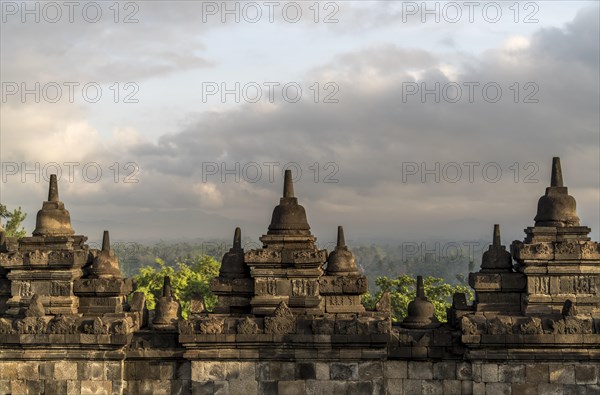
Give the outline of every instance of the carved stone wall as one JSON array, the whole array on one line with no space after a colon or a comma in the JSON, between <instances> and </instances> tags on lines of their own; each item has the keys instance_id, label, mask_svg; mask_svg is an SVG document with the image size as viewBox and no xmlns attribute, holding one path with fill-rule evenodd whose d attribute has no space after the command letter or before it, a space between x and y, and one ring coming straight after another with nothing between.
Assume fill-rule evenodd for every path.
<instances>
[{"instance_id":1,"label":"carved stone wall","mask_svg":"<svg viewBox=\"0 0 600 395\"><path fill-rule=\"evenodd\" d=\"M40 355L38 360L0 361L0 394L150 394L154 395L201 394L411 394L441 394L446 395L479 394L594 394L600 391L600 367L597 363L583 362L502 362L375 360L324 360L300 359L293 361L245 361L219 360L189 361L165 358L150 360L96 359L51 359Z\"/></svg>"}]
</instances>

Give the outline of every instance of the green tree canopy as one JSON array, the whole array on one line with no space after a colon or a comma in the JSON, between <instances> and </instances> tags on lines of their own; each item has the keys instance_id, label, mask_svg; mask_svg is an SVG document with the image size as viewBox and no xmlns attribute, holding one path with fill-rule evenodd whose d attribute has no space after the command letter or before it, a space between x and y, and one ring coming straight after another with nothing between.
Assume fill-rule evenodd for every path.
<instances>
[{"instance_id":1,"label":"green tree canopy","mask_svg":"<svg viewBox=\"0 0 600 395\"><path fill-rule=\"evenodd\" d=\"M202 296L206 307L208 311L212 311L217 302L217 297L210 292L210 281L219 274L220 263L210 256L204 255L184 259L183 262L177 262L175 266L167 265L162 259L158 258L155 260L158 267L148 266L140 268L139 274L134 276L136 287L135 291L140 292L144 292L148 309L152 310L156 307L156 302L162 294L162 288L165 276L171 277L171 284L175 298L180 302L182 311L182 316L187 319L189 312L191 298L193 294L198 294Z\"/></svg>"},{"instance_id":2,"label":"green tree canopy","mask_svg":"<svg viewBox=\"0 0 600 395\"><path fill-rule=\"evenodd\" d=\"M390 279L384 276L376 278L376 285L380 288L375 296L369 293L362 295L362 303L368 308L373 308L376 302L383 292L389 292L391 297L392 309L392 319L396 322L401 321L407 314L408 304L416 297L416 279L408 275L402 275L395 279ZM425 295L434 304L436 317L442 322L447 322L446 311L451 305L451 299L453 294L457 292L461 292L466 294L468 300L473 300L473 295L472 290L468 287L464 285L452 285L444 282L442 278L428 276L424 278Z\"/></svg>"},{"instance_id":3,"label":"green tree canopy","mask_svg":"<svg viewBox=\"0 0 600 395\"><path fill-rule=\"evenodd\" d=\"M27 233L25 229L21 225L26 218L28 214L21 212L21 206L11 212L10 213L5 205L0 204L0 219L8 219L6 223L3 226L5 230L7 237L15 237L20 238L25 237Z\"/></svg>"}]
</instances>

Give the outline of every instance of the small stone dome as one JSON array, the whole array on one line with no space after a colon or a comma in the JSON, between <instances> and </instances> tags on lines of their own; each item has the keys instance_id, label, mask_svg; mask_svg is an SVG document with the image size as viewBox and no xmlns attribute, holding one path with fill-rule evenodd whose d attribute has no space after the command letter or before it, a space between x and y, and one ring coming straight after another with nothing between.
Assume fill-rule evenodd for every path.
<instances>
[{"instance_id":1,"label":"small stone dome","mask_svg":"<svg viewBox=\"0 0 600 395\"><path fill-rule=\"evenodd\" d=\"M280 200L280 204L274 208L271 223L268 228L267 234L292 235L310 235L310 227L307 221L306 213L304 207L298 204L297 199L294 194L293 184L291 174L291 170L285 170L283 196Z\"/></svg>"},{"instance_id":2,"label":"small stone dome","mask_svg":"<svg viewBox=\"0 0 600 395\"><path fill-rule=\"evenodd\" d=\"M56 175L52 174L50 178L48 201L43 202L42 209L37 213L36 222L36 227L32 234L35 236L67 236L72 235L75 233L71 226L70 218L70 214L64 207L64 203L59 200L58 188Z\"/></svg>"},{"instance_id":3,"label":"small stone dome","mask_svg":"<svg viewBox=\"0 0 600 395\"><path fill-rule=\"evenodd\" d=\"M121 278L121 273L119 267L118 257L115 255L110 246L109 232L106 229L103 234L102 248L94 259L90 272L91 276L97 278Z\"/></svg>"},{"instance_id":4,"label":"small stone dome","mask_svg":"<svg viewBox=\"0 0 600 395\"><path fill-rule=\"evenodd\" d=\"M407 317L402 322L400 326L411 329L425 329L437 327L441 325L435 315L435 309L432 303L425 297L423 280L423 276L417 276L417 283L416 298L409 303Z\"/></svg>"},{"instance_id":5,"label":"small stone dome","mask_svg":"<svg viewBox=\"0 0 600 395\"><path fill-rule=\"evenodd\" d=\"M219 274L220 277L234 278L249 277L249 269L244 260L244 251L241 245L241 230L238 226L235 230L234 235L233 246L228 252L224 254Z\"/></svg>"},{"instance_id":6,"label":"small stone dome","mask_svg":"<svg viewBox=\"0 0 600 395\"><path fill-rule=\"evenodd\" d=\"M563 227L572 226L579 226L579 218L576 213L576 203L575 198L568 194L568 188L563 185L563 181L560 158L554 156L552 167L551 186L546 188L545 196L540 197L538 203L537 214L535 218L535 226Z\"/></svg>"},{"instance_id":7,"label":"small stone dome","mask_svg":"<svg viewBox=\"0 0 600 395\"><path fill-rule=\"evenodd\" d=\"M501 245L500 232L499 224L495 224L494 227L493 242L489 247L487 251L483 253L481 267L482 271L512 271L512 255L507 251L505 246Z\"/></svg>"},{"instance_id":8,"label":"small stone dome","mask_svg":"<svg viewBox=\"0 0 600 395\"><path fill-rule=\"evenodd\" d=\"M344 231L342 226L338 226L337 245L332 253L328 256L327 274L350 273L357 273L358 271L356 264L354 255L348 249L345 243Z\"/></svg>"}]
</instances>

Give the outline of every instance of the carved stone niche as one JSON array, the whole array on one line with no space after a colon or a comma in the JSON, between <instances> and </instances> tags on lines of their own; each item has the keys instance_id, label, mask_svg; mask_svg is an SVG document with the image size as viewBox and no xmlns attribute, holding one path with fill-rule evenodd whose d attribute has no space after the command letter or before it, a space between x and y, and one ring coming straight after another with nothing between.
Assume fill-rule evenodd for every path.
<instances>
[{"instance_id":1,"label":"carved stone niche","mask_svg":"<svg viewBox=\"0 0 600 395\"><path fill-rule=\"evenodd\" d=\"M281 302L278 306L274 311L270 317L265 317L264 320L265 329L265 333L281 335L295 333L296 320L294 315L288 307L285 302Z\"/></svg>"},{"instance_id":2,"label":"carved stone niche","mask_svg":"<svg viewBox=\"0 0 600 395\"><path fill-rule=\"evenodd\" d=\"M237 326L236 331L239 334L258 334L262 332L256 320L249 317L245 317L239 321Z\"/></svg>"}]
</instances>

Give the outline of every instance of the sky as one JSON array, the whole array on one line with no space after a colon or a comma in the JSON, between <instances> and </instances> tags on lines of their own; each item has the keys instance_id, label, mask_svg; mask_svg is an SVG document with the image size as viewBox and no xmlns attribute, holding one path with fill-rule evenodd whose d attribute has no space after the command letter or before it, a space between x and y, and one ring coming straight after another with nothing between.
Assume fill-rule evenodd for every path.
<instances>
[{"instance_id":1,"label":"sky","mask_svg":"<svg viewBox=\"0 0 600 395\"><path fill-rule=\"evenodd\" d=\"M252 240L266 232L273 209L282 193L283 169L290 168L294 173L296 194L306 210L314 234L322 240L334 239L337 225L344 225L348 241L478 240L491 238L492 225L500 223L504 243L524 238L523 229L533 225L537 201L549 184L552 157L561 156L565 184L576 199L581 223L591 227L594 241L600 237L599 3L595 2L561 1L457 2L358 1L241 2L157 1L89 2L1 2L0 34L0 159L1 165L0 202L10 209L20 206L29 214L24 226L30 233L35 226L35 214L46 198L49 174L58 173L60 195L70 213L75 232L96 240L106 228L117 241L230 238L236 225Z\"/></svg>"}]
</instances>

